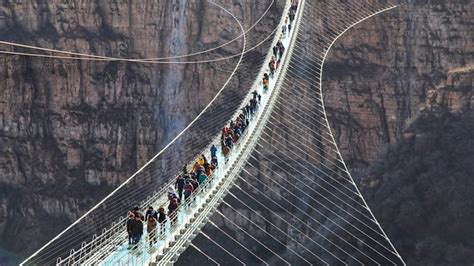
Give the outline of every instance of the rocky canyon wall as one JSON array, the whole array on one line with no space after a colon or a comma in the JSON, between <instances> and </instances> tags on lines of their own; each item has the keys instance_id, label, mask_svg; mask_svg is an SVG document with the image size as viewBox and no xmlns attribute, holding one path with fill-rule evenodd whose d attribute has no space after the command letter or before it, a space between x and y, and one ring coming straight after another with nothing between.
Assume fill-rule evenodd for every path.
<instances>
[{"instance_id":1,"label":"rocky canyon wall","mask_svg":"<svg viewBox=\"0 0 474 266\"><path fill-rule=\"evenodd\" d=\"M360 185L369 204L396 247L408 264L421 265L467 265L472 263L474 251L471 226L474 221L472 210L474 203L472 199L473 153L472 138L473 108L474 46L472 1L457 0L437 1L420 1L405 1L396 9L377 16L358 25L341 37L331 51L324 71L325 102L331 124L342 153L352 174Z\"/></svg>"},{"instance_id":2,"label":"rocky canyon wall","mask_svg":"<svg viewBox=\"0 0 474 266\"><path fill-rule=\"evenodd\" d=\"M20 257L29 254L82 214L150 158L192 120L222 86L237 63L238 58L203 64L154 64L46 59L1 55L0 82L0 246ZM232 17L207 1L61 1L3 1L0 7L0 40L88 54L128 58L150 58L176 56L205 50L224 44L240 35L241 31ZM245 28L249 28L261 17L272 0L239 2L225 1L221 4L241 19ZM248 35L250 47L257 44L271 32L282 1L277 1L268 14ZM242 41L237 41L212 52L177 61L203 60L238 54L242 46ZM269 47L260 47L253 52L260 54ZM1 45L2 50L13 51L11 46ZM33 52L30 50L16 48L17 52Z\"/></svg>"},{"instance_id":3,"label":"rocky canyon wall","mask_svg":"<svg viewBox=\"0 0 474 266\"><path fill-rule=\"evenodd\" d=\"M448 109L453 112L472 112L472 76L474 61L474 51L472 29L472 2L464 0L450 0L448 1L415 1L401 2L398 8L374 17L356 26L340 38L329 54L325 67L324 77L325 99L331 122L344 157L355 172L359 167L364 168L375 158L376 154L385 144L397 142L403 135L406 125L422 111L440 107Z\"/></svg>"}]
</instances>

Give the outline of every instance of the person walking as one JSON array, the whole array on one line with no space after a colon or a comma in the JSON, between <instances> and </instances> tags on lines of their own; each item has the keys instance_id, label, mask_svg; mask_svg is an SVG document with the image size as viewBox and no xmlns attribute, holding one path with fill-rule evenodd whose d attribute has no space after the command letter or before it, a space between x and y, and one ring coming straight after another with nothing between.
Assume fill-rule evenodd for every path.
<instances>
[{"instance_id":1,"label":"person walking","mask_svg":"<svg viewBox=\"0 0 474 266\"><path fill-rule=\"evenodd\" d=\"M253 115L256 111L256 100L252 99L250 100L251 114Z\"/></svg>"},{"instance_id":2,"label":"person walking","mask_svg":"<svg viewBox=\"0 0 474 266\"><path fill-rule=\"evenodd\" d=\"M211 158L216 157L217 157L217 149L215 145L213 144L210 149L211 154Z\"/></svg>"},{"instance_id":3,"label":"person walking","mask_svg":"<svg viewBox=\"0 0 474 266\"><path fill-rule=\"evenodd\" d=\"M192 186L191 181L187 181L184 187L184 196L185 202L186 204L190 203L188 202L188 198L190 198L194 189L193 184Z\"/></svg>"},{"instance_id":4,"label":"person walking","mask_svg":"<svg viewBox=\"0 0 474 266\"><path fill-rule=\"evenodd\" d=\"M269 67L271 76L273 77L276 67L276 63L275 58L273 55L269 63Z\"/></svg>"},{"instance_id":5,"label":"person walking","mask_svg":"<svg viewBox=\"0 0 474 266\"><path fill-rule=\"evenodd\" d=\"M204 167L206 175L211 176L212 174L211 164L208 162L207 161L204 165Z\"/></svg>"},{"instance_id":6,"label":"person walking","mask_svg":"<svg viewBox=\"0 0 474 266\"><path fill-rule=\"evenodd\" d=\"M288 16L286 16L285 19L284 25L282 27L282 31L283 37L287 38L286 37L286 35L288 23Z\"/></svg>"},{"instance_id":7,"label":"person walking","mask_svg":"<svg viewBox=\"0 0 474 266\"><path fill-rule=\"evenodd\" d=\"M254 101L255 99L256 101L258 94L257 89L256 91L255 89L252 93Z\"/></svg>"},{"instance_id":8,"label":"person walking","mask_svg":"<svg viewBox=\"0 0 474 266\"><path fill-rule=\"evenodd\" d=\"M276 45L278 49L279 50L282 45L283 45L281 41L281 39L279 40L278 41Z\"/></svg>"},{"instance_id":9,"label":"person walking","mask_svg":"<svg viewBox=\"0 0 474 266\"><path fill-rule=\"evenodd\" d=\"M132 228L135 218L134 220L134 216L132 212L129 212L128 215L128 219L126 225L128 236L128 241L130 247L133 243L133 237Z\"/></svg>"},{"instance_id":10,"label":"person walking","mask_svg":"<svg viewBox=\"0 0 474 266\"><path fill-rule=\"evenodd\" d=\"M264 92L266 92L268 90L269 82L269 75L266 73L264 73L264 76L262 80Z\"/></svg>"},{"instance_id":11,"label":"person walking","mask_svg":"<svg viewBox=\"0 0 474 266\"><path fill-rule=\"evenodd\" d=\"M133 241L132 244L136 247L140 241L141 237L143 233L143 223L141 218L137 216L134 217L134 221L132 224L131 229Z\"/></svg>"},{"instance_id":12,"label":"person walking","mask_svg":"<svg viewBox=\"0 0 474 266\"><path fill-rule=\"evenodd\" d=\"M198 176L198 179L199 185L202 185L205 181L207 178L207 176L204 172L202 173Z\"/></svg>"},{"instance_id":13,"label":"person walking","mask_svg":"<svg viewBox=\"0 0 474 266\"><path fill-rule=\"evenodd\" d=\"M232 148L233 144L233 140L231 134L229 134L225 139L226 148L227 146L230 150Z\"/></svg>"},{"instance_id":14,"label":"person walking","mask_svg":"<svg viewBox=\"0 0 474 266\"><path fill-rule=\"evenodd\" d=\"M291 7L292 10L296 11L298 7L299 1L300 0L292 0Z\"/></svg>"},{"instance_id":15,"label":"person walking","mask_svg":"<svg viewBox=\"0 0 474 266\"><path fill-rule=\"evenodd\" d=\"M213 170L218 167L218 161L217 157L213 157L212 156L211 165L214 169Z\"/></svg>"},{"instance_id":16,"label":"person walking","mask_svg":"<svg viewBox=\"0 0 474 266\"><path fill-rule=\"evenodd\" d=\"M193 178L191 181L191 185L193 186L193 192L197 190L199 186L199 181L198 183L197 178Z\"/></svg>"},{"instance_id":17,"label":"person walking","mask_svg":"<svg viewBox=\"0 0 474 266\"><path fill-rule=\"evenodd\" d=\"M168 216L170 220L171 227L173 227L176 223L177 219L178 203L176 198L172 198L174 199L171 199L169 204L168 207Z\"/></svg>"},{"instance_id":18,"label":"person walking","mask_svg":"<svg viewBox=\"0 0 474 266\"><path fill-rule=\"evenodd\" d=\"M242 109L242 114L245 116L247 116L247 111L245 105Z\"/></svg>"},{"instance_id":19,"label":"person walking","mask_svg":"<svg viewBox=\"0 0 474 266\"><path fill-rule=\"evenodd\" d=\"M188 173L187 171L189 171L187 169L188 165L186 164L184 164L182 168L182 174L184 175Z\"/></svg>"},{"instance_id":20,"label":"person walking","mask_svg":"<svg viewBox=\"0 0 474 266\"><path fill-rule=\"evenodd\" d=\"M279 47L279 57L282 58L285 51L285 48L283 44L282 43Z\"/></svg>"},{"instance_id":21,"label":"person walking","mask_svg":"<svg viewBox=\"0 0 474 266\"><path fill-rule=\"evenodd\" d=\"M158 218L157 220L160 225L160 236L164 234L165 232L165 228L166 218L165 209L162 207L161 206L158 210Z\"/></svg>"},{"instance_id":22,"label":"person walking","mask_svg":"<svg viewBox=\"0 0 474 266\"><path fill-rule=\"evenodd\" d=\"M289 14L290 22L291 24L294 20L296 12L295 11L297 10L293 9L290 9Z\"/></svg>"},{"instance_id":23,"label":"person walking","mask_svg":"<svg viewBox=\"0 0 474 266\"><path fill-rule=\"evenodd\" d=\"M149 243L150 247L151 247L156 243L157 225L158 222L157 221L155 217L151 216L149 216L147 222L147 228Z\"/></svg>"},{"instance_id":24,"label":"person walking","mask_svg":"<svg viewBox=\"0 0 474 266\"><path fill-rule=\"evenodd\" d=\"M175 187L177 189L178 193L178 197L181 202L182 199L184 186L185 184L185 180L183 176L179 174L176 180Z\"/></svg>"}]
</instances>

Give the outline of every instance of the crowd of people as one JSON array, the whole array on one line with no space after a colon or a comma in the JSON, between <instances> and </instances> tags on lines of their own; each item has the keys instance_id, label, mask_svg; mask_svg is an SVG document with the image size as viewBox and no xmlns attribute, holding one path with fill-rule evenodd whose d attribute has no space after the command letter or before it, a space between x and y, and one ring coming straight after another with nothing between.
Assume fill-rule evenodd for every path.
<instances>
[{"instance_id":1,"label":"crowd of people","mask_svg":"<svg viewBox=\"0 0 474 266\"><path fill-rule=\"evenodd\" d=\"M288 16L285 18L285 22L283 26L282 27L282 34L285 35L288 28L288 33L291 32L293 22L295 18L297 9L298 8L299 0L290 0L291 4L290 8L288 12ZM288 20L289 18L289 22Z\"/></svg>"},{"instance_id":2,"label":"crowd of people","mask_svg":"<svg viewBox=\"0 0 474 266\"><path fill-rule=\"evenodd\" d=\"M176 224L178 216L178 209L181 204L190 205L190 199L193 193L201 186L206 187L206 182L218 165L217 154L217 148L213 144L210 149L212 158L209 162L204 154L200 155L189 171L187 163L183 166L182 173L177 176L173 186L169 188L168 195L168 201L167 212L165 212L165 208L161 206L156 210L150 205L145 215L142 214L139 207L135 207L128 213L127 228L129 243L129 247L136 247L143 235L143 223L146 223L149 242L150 247L156 243L158 236L163 236L165 232L166 222L169 221L172 228Z\"/></svg>"},{"instance_id":3,"label":"crowd of people","mask_svg":"<svg viewBox=\"0 0 474 266\"><path fill-rule=\"evenodd\" d=\"M261 96L256 90L252 92L252 97L249 101L241 110L241 112L236 119L231 121L228 126L222 128L221 135L221 149L224 156L227 157L230 151L234 145L244 133L248 127L250 122L251 117L257 112L259 105L261 101Z\"/></svg>"},{"instance_id":4,"label":"crowd of people","mask_svg":"<svg viewBox=\"0 0 474 266\"><path fill-rule=\"evenodd\" d=\"M186 207L190 206L191 196L198 191L198 188L205 189L207 185L207 181L212 175L218 166L218 148L213 144L210 148L211 159L209 162L204 154L201 154L189 170L187 164L184 165L181 172L176 178L174 186L170 187L168 193L168 202L167 213L162 205L157 211L150 205L144 216L139 207L135 207L128 213L127 228L129 247L136 247L142 237L144 232L143 228L146 223L150 248L157 242L157 238L164 235L167 221L169 221L172 228L177 221L179 207L182 203ZM229 125L222 128L221 141L221 151L224 157L227 157L234 146L250 124L250 120L256 113L261 100L261 96L256 90L252 92L252 97L246 106L242 108L242 112L237 118L230 121Z\"/></svg>"},{"instance_id":5,"label":"crowd of people","mask_svg":"<svg viewBox=\"0 0 474 266\"><path fill-rule=\"evenodd\" d=\"M142 213L139 207L134 207L128 214L128 218L126 226L127 230L129 247L136 247L143 235L144 231L144 223L146 223L150 248L157 242L158 237L164 236L166 229L166 222L169 221L172 228L177 223L179 206L189 207L194 194L198 192L198 188L205 189L214 172L218 166L218 149L214 144L210 148L210 162L203 153L198 158L194 163L190 169L186 163L183 167L181 173L177 176L173 186L169 188L168 195L168 203L167 210L162 206L156 210L150 205L145 214ZM230 152L248 128L253 117L257 113L262 97L257 90L253 90L250 101L241 109L241 113L234 119L230 121L229 125L222 128L220 142L222 155L227 158ZM263 92L265 93L269 87L270 77L272 77L280 65L285 49L283 44L280 39L273 48L273 55L268 65L269 69L269 73L264 73L262 81ZM282 29L282 37L286 37L286 28L290 33L295 16L299 0L291 0L291 6Z\"/></svg>"},{"instance_id":6,"label":"crowd of people","mask_svg":"<svg viewBox=\"0 0 474 266\"><path fill-rule=\"evenodd\" d=\"M269 60L269 64L270 74L272 78L274 74L274 73L279 66L281 62L282 56L283 58L283 53L285 52L285 48L280 39L275 46L273 48L273 55L270 61Z\"/></svg>"}]
</instances>

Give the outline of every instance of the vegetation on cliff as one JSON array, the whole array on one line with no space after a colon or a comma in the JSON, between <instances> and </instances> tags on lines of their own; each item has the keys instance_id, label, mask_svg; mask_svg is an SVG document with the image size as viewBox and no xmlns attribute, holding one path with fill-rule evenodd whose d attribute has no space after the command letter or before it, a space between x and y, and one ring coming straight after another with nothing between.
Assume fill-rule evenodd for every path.
<instances>
[{"instance_id":1,"label":"vegetation on cliff","mask_svg":"<svg viewBox=\"0 0 474 266\"><path fill-rule=\"evenodd\" d=\"M474 202L471 191L474 186L474 142L473 138L474 126L474 116L467 114L457 114L441 111L422 114L405 130L405 137L398 143L390 147L379 156L369 169L368 178L362 180L363 193L386 232L408 264L415 265L467 265L474 261Z\"/></svg>"}]
</instances>

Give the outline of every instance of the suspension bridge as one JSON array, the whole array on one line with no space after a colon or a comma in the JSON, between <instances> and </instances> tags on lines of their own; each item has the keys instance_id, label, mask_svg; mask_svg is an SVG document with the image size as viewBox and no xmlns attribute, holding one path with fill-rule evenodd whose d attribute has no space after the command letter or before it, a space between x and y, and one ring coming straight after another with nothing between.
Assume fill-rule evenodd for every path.
<instances>
[{"instance_id":1,"label":"suspension bridge","mask_svg":"<svg viewBox=\"0 0 474 266\"><path fill-rule=\"evenodd\" d=\"M291 30L281 37L281 28L286 25L290 2L286 0L279 23L270 34L255 46L249 45L247 35L256 24L246 30L240 21L223 4L211 3L235 20L242 34L232 41L241 41L242 53L223 59L238 58L238 63L226 83L198 116L155 156L115 190L71 225L24 261L21 265L76 265L83 264L106 265L229 264L314 264L318 265L343 264L406 265L366 203L344 162L328 122L323 95L323 69L328 52L340 36L359 23L379 14L397 8L391 1L299 0ZM257 111L250 119L248 127L226 157L218 152L219 165L213 174L176 210L176 223L166 222L165 233L156 232L157 240L150 246L150 239L142 238L141 242L130 249L125 228L127 211L138 203L143 210L150 206L165 206L168 200L167 193L184 163L192 164L201 153L209 157L209 147L213 144L220 147L220 129L237 117L250 99L254 90L262 95ZM127 61L142 63L207 63L204 61L180 60L185 57L138 59L125 59L96 56L52 50L45 51L61 55L40 55L59 59ZM272 52L258 58L250 51L263 44L273 48L279 39L287 49L280 60L280 65L271 79L267 90L263 89L260 79L267 71ZM35 56L30 53L4 51L0 53L20 56ZM268 11L277 1L272 1Z\"/></svg>"}]
</instances>

